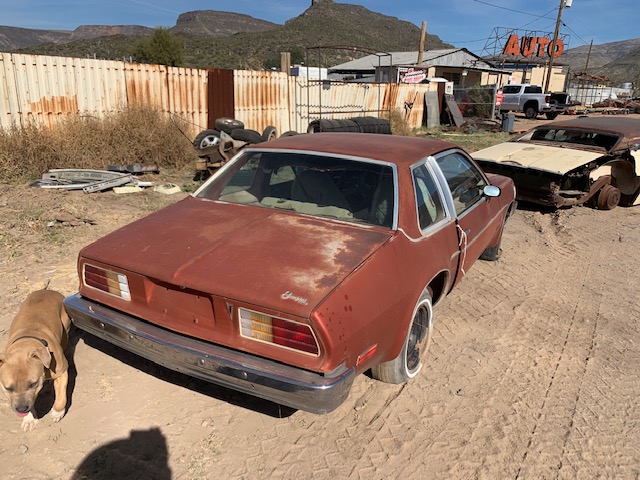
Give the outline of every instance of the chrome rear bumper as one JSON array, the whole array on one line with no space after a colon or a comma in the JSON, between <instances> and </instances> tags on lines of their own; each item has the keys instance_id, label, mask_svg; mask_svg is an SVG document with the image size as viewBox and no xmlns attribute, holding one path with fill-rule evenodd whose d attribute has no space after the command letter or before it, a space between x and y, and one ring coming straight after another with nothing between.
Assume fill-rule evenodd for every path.
<instances>
[{"instance_id":1,"label":"chrome rear bumper","mask_svg":"<svg viewBox=\"0 0 640 480\"><path fill-rule=\"evenodd\" d=\"M355 376L353 370L346 370L333 377L328 377L188 337L158 327L85 298L75 293L64 300L65 307L75 326L106 341L170 369L280 404L314 413L327 413L338 407L348 396Z\"/></svg>"}]
</instances>

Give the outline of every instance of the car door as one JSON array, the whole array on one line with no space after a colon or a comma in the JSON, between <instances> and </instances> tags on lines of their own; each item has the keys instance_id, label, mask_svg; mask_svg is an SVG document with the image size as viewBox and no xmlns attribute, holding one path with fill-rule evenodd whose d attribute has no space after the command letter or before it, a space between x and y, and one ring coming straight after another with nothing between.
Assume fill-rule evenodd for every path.
<instances>
[{"instance_id":1,"label":"car door","mask_svg":"<svg viewBox=\"0 0 640 480\"><path fill-rule=\"evenodd\" d=\"M503 101L500 108L503 110L519 110L519 98L520 86L511 86L507 85L503 87Z\"/></svg>"},{"instance_id":2,"label":"car door","mask_svg":"<svg viewBox=\"0 0 640 480\"><path fill-rule=\"evenodd\" d=\"M491 202L497 200L486 196L483 191L489 183L486 177L473 161L463 152L459 150L450 150L438 155L435 159L445 179L451 195L449 199L449 208L453 210L452 214L457 220L459 240L461 250L460 263L461 271L466 272L488 246L500 225L500 217L494 214Z\"/></svg>"}]
</instances>

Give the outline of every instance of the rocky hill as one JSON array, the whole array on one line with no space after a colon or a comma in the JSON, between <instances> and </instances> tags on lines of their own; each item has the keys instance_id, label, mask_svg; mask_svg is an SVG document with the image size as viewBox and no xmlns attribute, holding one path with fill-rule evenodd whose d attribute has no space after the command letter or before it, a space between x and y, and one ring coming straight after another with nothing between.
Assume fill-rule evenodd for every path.
<instances>
[{"instance_id":1,"label":"rocky hill","mask_svg":"<svg viewBox=\"0 0 640 480\"><path fill-rule=\"evenodd\" d=\"M179 15L176 25L170 29L174 33L188 35L201 35L213 37L221 37L233 35L240 32L258 32L273 29L279 25L270 22L254 18L247 15L228 12L208 10L197 11L187 12Z\"/></svg>"},{"instance_id":2,"label":"rocky hill","mask_svg":"<svg viewBox=\"0 0 640 480\"><path fill-rule=\"evenodd\" d=\"M170 31L185 38L185 66L201 68L269 68L279 66L280 52L289 51L292 55L292 64L305 61L306 47L329 46L356 46L381 51L418 50L420 38L420 28L411 23L371 11L361 6L335 3L331 0L314 0L309 8L299 16L279 25L245 15L210 10L190 12L180 15L176 24ZM78 38L60 36L50 39L42 38L46 43L35 44L31 42L26 48L24 42L18 47L9 50L38 54L117 59L130 58L132 45L143 35L149 32L119 32L115 35ZM323 51L323 63L334 64L357 57L358 53L341 50ZM427 35L425 44L427 49L451 47L435 35ZM103 33L111 34L107 27L101 27Z\"/></svg>"},{"instance_id":3,"label":"rocky hill","mask_svg":"<svg viewBox=\"0 0 640 480\"><path fill-rule=\"evenodd\" d=\"M588 45L578 47L567 50L563 56L562 62L570 66L573 73L584 72L586 67L589 74L609 77L612 84L627 82L636 82L640 74L640 38L608 43L600 45L593 45L590 55Z\"/></svg>"}]
</instances>

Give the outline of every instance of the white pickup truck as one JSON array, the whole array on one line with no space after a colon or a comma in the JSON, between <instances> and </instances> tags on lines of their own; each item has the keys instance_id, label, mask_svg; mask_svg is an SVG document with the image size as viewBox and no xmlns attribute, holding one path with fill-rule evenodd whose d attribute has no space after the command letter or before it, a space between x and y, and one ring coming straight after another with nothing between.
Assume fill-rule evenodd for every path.
<instances>
[{"instance_id":1,"label":"white pickup truck","mask_svg":"<svg viewBox=\"0 0 640 480\"><path fill-rule=\"evenodd\" d=\"M569 95L565 93L544 93L542 87L538 85L522 84L510 84L502 87L503 99L499 107L500 112L515 111L523 112L527 118L535 118L539 113L544 113L548 119L554 119L561 113L565 111L569 103Z\"/></svg>"}]
</instances>

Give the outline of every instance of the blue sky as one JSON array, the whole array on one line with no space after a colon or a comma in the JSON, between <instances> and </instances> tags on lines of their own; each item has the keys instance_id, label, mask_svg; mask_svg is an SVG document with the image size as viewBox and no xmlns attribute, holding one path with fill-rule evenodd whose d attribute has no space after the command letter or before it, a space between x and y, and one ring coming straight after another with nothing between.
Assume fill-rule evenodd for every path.
<instances>
[{"instance_id":1,"label":"blue sky","mask_svg":"<svg viewBox=\"0 0 640 480\"><path fill-rule=\"evenodd\" d=\"M81 25L140 25L152 27L175 25L179 13L197 10L218 10L242 13L280 24L303 13L311 4L311 0L235 0L231 1L165 0L67 0L55 1L33 0L0 0L0 25L28 28L72 30ZM491 36L494 26L553 32L560 0L416 0L369 0L336 0L336 3L347 3L361 5L372 11L400 18L420 26L426 20L428 32L437 35L444 41L459 47L465 47L479 54L483 52L487 38ZM638 0L573 0L573 6L563 9L561 33L570 35L569 43L571 48L587 44L593 40L595 45L640 37L640 12Z\"/></svg>"}]
</instances>

